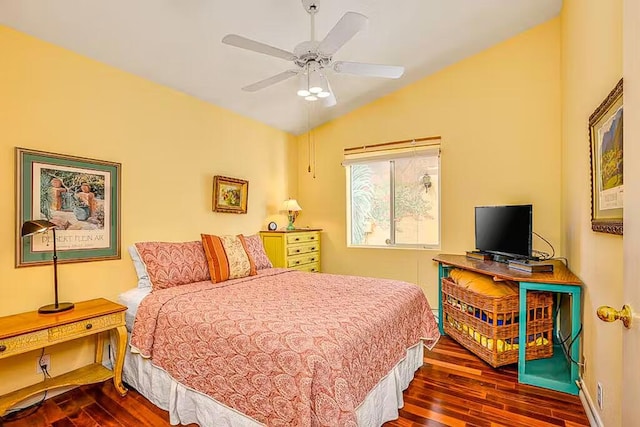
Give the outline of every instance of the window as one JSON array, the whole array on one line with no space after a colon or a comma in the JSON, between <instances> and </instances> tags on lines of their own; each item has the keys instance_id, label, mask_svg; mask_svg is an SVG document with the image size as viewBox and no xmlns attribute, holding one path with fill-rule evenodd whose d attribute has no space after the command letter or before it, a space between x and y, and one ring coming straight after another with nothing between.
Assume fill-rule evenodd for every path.
<instances>
[{"instance_id":1,"label":"window","mask_svg":"<svg viewBox=\"0 0 640 427\"><path fill-rule=\"evenodd\" d=\"M429 145L414 147L408 146L405 142L404 147L367 152L367 149L347 149L344 162L347 178L347 246L370 247L440 248L440 229L439 146Z\"/></svg>"}]
</instances>

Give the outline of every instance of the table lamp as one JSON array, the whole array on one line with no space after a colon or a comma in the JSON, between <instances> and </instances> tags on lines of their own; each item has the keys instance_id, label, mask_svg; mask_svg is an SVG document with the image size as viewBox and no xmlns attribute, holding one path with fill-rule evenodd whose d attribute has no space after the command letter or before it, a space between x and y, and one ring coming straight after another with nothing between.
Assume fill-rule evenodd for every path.
<instances>
[{"instance_id":1,"label":"table lamp","mask_svg":"<svg viewBox=\"0 0 640 427\"><path fill-rule=\"evenodd\" d=\"M284 201L282 209L288 212L288 217L289 223L286 229L289 230L295 230L294 223L296 218L298 214L302 209L298 203L295 199L288 199Z\"/></svg>"},{"instance_id":2,"label":"table lamp","mask_svg":"<svg viewBox=\"0 0 640 427\"><path fill-rule=\"evenodd\" d=\"M55 224L45 220L31 220L23 223L21 231L21 236L24 237L53 230L53 255L54 277L54 285L55 303L43 306L39 308L38 312L44 314L55 313L70 310L74 308L74 304L66 302L62 303L58 303L58 292L57 269L57 257Z\"/></svg>"}]
</instances>

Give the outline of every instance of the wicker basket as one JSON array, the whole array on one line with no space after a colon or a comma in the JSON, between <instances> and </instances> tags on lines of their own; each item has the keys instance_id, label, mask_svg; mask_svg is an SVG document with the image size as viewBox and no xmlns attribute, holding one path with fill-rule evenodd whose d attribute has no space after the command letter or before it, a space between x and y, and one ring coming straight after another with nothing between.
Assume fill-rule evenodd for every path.
<instances>
[{"instance_id":1,"label":"wicker basket","mask_svg":"<svg viewBox=\"0 0 640 427\"><path fill-rule=\"evenodd\" d=\"M483 295L458 285L449 278L442 278L442 299L444 331L454 339L493 367L501 366L518 362L519 344L519 294L500 297ZM553 356L552 334L553 328L552 310L553 306L553 294L548 292L528 291L527 296L527 337L526 360L532 360Z\"/></svg>"}]
</instances>

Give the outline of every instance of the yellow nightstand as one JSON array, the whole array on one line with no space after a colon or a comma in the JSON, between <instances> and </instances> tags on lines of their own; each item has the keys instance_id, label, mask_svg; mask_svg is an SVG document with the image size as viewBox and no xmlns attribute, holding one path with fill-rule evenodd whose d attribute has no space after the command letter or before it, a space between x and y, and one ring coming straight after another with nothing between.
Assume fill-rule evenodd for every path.
<instances>
[{"instance_id":1,"label":"yellow nightstand","mask_svg":"<svg viewBox=\"0 0 640 427\"><path fill-rule=\"evenodd\" d=\"M125 395L127 391L122 384L121 378L127 339L124 315L127 307L104 299L100 298L92 300L76 303L74 310L44 315L34 311L0 318L0 359L11 357L34 350L40 349L60 343L88 336L96 336L96 351L94 363L35 384L0 396L0 416L17 403L29 397L50 389L101 382L113 378L115 388L121 395ZM117 337L116 359L113 371L108 369L101 364L103 355L104 333L114 331Z\"/></svg>"},{"instance_id":2,"label":"yellow nightstand","mask_svg":"<svg viewBox=\"0 0 640 427\"><path fill-rule=\"evenodd\" d=\"M303 271L314 272L320 272L320 233L321 229L298 229L296 230L262 231L260 233L265 251L272 263L274 267L281 267L292 268Z\"/></svg>"}]
</instances>

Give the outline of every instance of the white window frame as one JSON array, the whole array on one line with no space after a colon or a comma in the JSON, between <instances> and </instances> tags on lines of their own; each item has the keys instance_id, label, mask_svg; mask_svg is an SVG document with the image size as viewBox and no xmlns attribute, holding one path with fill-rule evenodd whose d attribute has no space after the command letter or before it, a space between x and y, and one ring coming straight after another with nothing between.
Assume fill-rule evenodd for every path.
<instances>
[{"instance_id":1,"label":"white window frame","mask_svg":"<svg viewBox=\"0 0 640 427\"><path fill-rule=\"evenodd\" d=\"M388 149L369 152L363 147L362 152L351 154L345 154L345 158L342 164L345 168L346 180L346 244L348 248L379 249L407 249L440 250L442 241L441 192L442 171L440 153L440 144L429 144L423 146L393 149ZM437 214L438 222L437 231L438 235L437 244L430 245L426 244L407 244L393 243L385 245L372 245L352 244L351 207L351 165L371 162L376 161L388 161L413 157L433 156L437 156L438 164L438 170L437 189L438 201ZM394 205L393 193L394 191L394 184L393 163L392 163L390 190L392 196L391 205ZM390 238L393 238L395 226L393 219L393 208L390 216L391 228Z\"/></svg>"}]
</instances>

